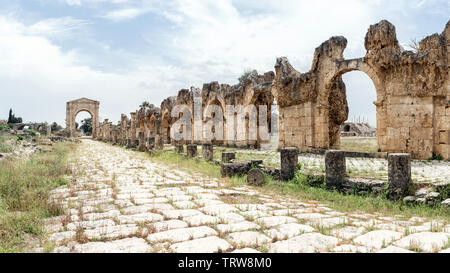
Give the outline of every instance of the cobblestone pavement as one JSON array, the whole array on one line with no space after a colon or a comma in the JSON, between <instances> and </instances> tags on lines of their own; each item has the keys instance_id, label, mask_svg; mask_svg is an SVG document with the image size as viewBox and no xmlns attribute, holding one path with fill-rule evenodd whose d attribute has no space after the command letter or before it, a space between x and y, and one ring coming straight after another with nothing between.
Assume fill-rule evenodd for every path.
<instances>
[{"instance_id":1,"label":"cobblestone pavement","mask_svg":"<svg viewBox=\"0 0 450 273\"><path fill-rule=\"evenodd\" d=\"M53 252L342 252L450 252L450 224L416 217L405 219L401 216L385 217L381 214L345 213L331 209L318 202L285 198L272 194L264 194L251 187L232 187L217 179L206 178L199 174L190 174L174 168L150 162L143 154L91 140L84 140L79 149L78 161L73 168L83 171L66 185L52 191L52 198L66 208L66 215L45 219L50 238L56 245Z\"/></svg>"}]
</instances>

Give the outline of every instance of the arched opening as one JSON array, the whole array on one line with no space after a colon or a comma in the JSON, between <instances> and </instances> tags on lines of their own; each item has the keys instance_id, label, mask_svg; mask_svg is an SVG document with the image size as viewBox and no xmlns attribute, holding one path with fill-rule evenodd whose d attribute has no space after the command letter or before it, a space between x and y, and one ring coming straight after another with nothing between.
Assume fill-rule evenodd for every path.
<instances>
[{"instance_id":1,"label":"arched opening","mask_svg":"<svg viewBox=\"0 0 450 273\"><path fill-rule=\"evenodd\" d=\"M272 113L272 106L274 102L274 95L270 92L264 92L256 94L252 99L251 102L256 108L256 125L257 130L256 135L256 141L249 141L250 146L260 149L267 150L272 148L271 141L271 131L272 123L271 125ZM247 124L246 127L248 133L249 125Z\"/></svg>"},{"instance_id":2,"label":"arched opening","mask_svg":"<svg viewBox=\"0 0 450 273\"><path fill-rule=\"evenodd\" d=\"M366 73L357 70L353 70L342 73L341 77L336 77L335 81L332 85L329 101L330 105L329 122L330 144L330 148L339 148L340 150L370 152L376 152L379 150L377 136L377 109L373 102L377 101L377 92L374 84L372 80Z\"/></svg>"},{"instance_id":3,"label":"arched opening","mask_svg":"<svg viewBox=\"0 0 450 273\"><path fill-rule=\"evenodd\" d=\"M74 117L75 137L86 136L92 136L93 130L93 125L92 120L93 116L92 115L89 111L85 110L81 110L76 113Z\"/></svg>"},{"instance_id":4,"label":"arched opening","mask_svg":"<svg viewBox=\"0 0 450 273\"><path fill-rule=\"evenodd\" d=\"M213 145L222 145L225 143L224 140L226 136L225 126L225 116L224 118L225 113L224 108L218 99L214 99L208 103L204 110L203 116L203 120L204 124L203 129L205 130L203 133L203 138L210 138L214 137L211 141ZM212 126L204 126L207 124ZM220 134L217 130L221 130Z\"/></svg>"},{"instance_id":5,"label":"arched opening","mask_svg":"<svg viewBox=\"0 0 450 273\"><path fill-rule=\"evenodd\" d=\"M170 137L170 133L171 127L169 119L169 112L167 111L163 114L161 128L163 140L164 143L168 144L171 142Z\"/></svg>"}]
</instances>

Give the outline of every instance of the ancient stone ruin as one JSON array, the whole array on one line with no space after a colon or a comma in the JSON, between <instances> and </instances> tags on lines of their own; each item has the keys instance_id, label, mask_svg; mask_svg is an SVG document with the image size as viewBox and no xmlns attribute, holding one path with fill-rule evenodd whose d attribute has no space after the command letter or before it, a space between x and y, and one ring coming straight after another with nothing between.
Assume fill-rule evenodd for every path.
<instances>
[{"instance_id":1,"label":"ancient stone ruin","mask_svg":"<svg viewBox=\"0 0 450 273\"><path fill-rule=\"evenodd\" d=\"M78 136L77 133L78 133L75 127L75 119L78 113L83 112L87 112L91 115L92 119L92 134L93 138L97 138L97 128L99 123L98 119L99 115L99 102L97 101L85 98L81 98L79 99L67 102L66 107L66 128L68 131L69 136Z\"/></svg>"},{"instance_id":2,"label":"ancient stone ruin","mask_svg":"<svg viewBox=\"0 0 450 273\"><path fill-rule=\"evenodd\" d=\"M94 138L145 150L160 149L164 143L175 143L174 134L180 134L186 137L180 143L193 144L209 143L221 145L258 148L265 144L264 130L251 131L251 113L247 112L241 119L232 115L219 119L208 110L212 106L216 106L224 113L228 105L256 106L256 116L259 117L261 106L267 106L267 120L257 119L257 125L267 124L267 131L271 133L271 106L275 100L279 108L278 128L279 132L278 148L295 147L301 152L316 148L325 149L339 149L340 127L348 117L348 109L345 85L342 79L343 74L356 69L368 74L376 89L377 134L379 151L391 153L410 153L413 159L426 159L437 153L448 160L450 156L450 94L448 68L450 53L450 21L441 34L434 34L423 39L417 52L403 51L397 39L395 28L390 22L384 20L369 27L365 40L366 55L360 58L347 60L342 56L348 41L342 36L332 37L316 48L311 69L304 73L295 70L285 57L277 58L274 72L269 71L261 75L254 71L242 82L236 85L221 84L214 82L204 84L202 88L181 89L177 95L165 99L158 108L143 108L131 113L129 118L123 114L119 124L115 125L106 120L97 126L98 102L82 98L67 104L67 127L73 136L74 130L74 117L80 111L88 111L93 116ZM214 134L223 132L224 139L208 139L193 133L198 127L203 131L212 130ZM200 123L194 110L196 102L201 106ZM174 116L172 111L183 104L186 110ZM173 127L182 118L190 122L175 129ZM244 133L234 130L240 123L245 128ZM210 119L214 126L208 126Z\"/></svg>"},{"instance_id":3,"label":"ancient stone ruin","mask_svg":"<svg viewBox=\"0 0 450 273\"><path fill-rule=\"evenodd\" d=\"M371 127L368 123L367 123L366 123L344 122L340 127L340 136L344 136L367 137L372 137L376 136L376 128Z\"/></svg>"}]
</instances>

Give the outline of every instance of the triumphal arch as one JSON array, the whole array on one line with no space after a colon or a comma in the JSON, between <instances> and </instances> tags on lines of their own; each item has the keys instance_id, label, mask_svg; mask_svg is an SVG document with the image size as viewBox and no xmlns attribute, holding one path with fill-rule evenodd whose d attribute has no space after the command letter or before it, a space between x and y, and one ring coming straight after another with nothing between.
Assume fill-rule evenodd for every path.
<instances>
[{"instance_id":1,"label":"triumphal arch","mask_svg":"<svg viewBox=\"0 0 450 273\"><path fill-rule=\"evenodd\" d=\"M100 102L98 101L85 98L81 98L79 99L67 102L66 107L66 128L68 132L71 137L76 136L75 117L81 112L87 112L91 115L92 119L92 137L95 138L97 134L97 130L99 122L99 106Z\"/></svg>"}]
</instances>

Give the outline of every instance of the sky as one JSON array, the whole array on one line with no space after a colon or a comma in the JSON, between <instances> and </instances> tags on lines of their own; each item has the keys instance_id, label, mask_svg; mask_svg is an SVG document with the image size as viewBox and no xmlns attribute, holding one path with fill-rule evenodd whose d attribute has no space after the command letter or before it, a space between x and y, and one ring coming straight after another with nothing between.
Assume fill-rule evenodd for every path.
<instances>
[{"instance_id":1,"label":"sky","mask_svg":"<svg viewBox=\"0 0 450 273\"><path fill-rule=\"evenodd\" d=\"M100 101L100 118L118 121L121 113L129 113L136 110L141 102L146 100L158 106L165 97L176 95L181 88L202 87L203 83L214 81L221 83L236 84L239 76L246 70L255 69L260 73L274 70L276 57L286 56L295 69L304 73L310 69L315 48L332 36L341 35L347 38L348 44L344 54L347 59L365 56L364 37L370 25L386 19L395 25L399 42L406 50L411 39L419 40L434 33L441 33L449 19L450 2L445 0L375 0L369 1L347 0L338 1L268 0L196 0L25 0L21 1L0 0L0 119L7 119L9 109L28 122L55 121L65 127L65 107L67 101L85 97ZM355 71L344 74L351 117L365 117L372 125L376 124L375 107L372 102L376 100L375 88L365 73Z\"/></svg>"}]
</instances>

